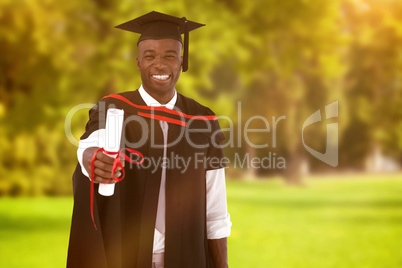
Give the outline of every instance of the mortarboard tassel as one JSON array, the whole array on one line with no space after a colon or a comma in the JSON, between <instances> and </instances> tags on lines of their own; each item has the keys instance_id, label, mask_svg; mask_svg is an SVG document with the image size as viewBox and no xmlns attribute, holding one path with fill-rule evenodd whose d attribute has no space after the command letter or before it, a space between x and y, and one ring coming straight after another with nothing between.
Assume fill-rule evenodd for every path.
<instances>
[{"instance_id":1,"label":"mortarboard tassel","mask_svg":"<svg viewBox=\"0 0 402 268\"><path fill-rule=\"evenodd\" d=\"M186 18L184 16L182 19L184 22L184 42L183 59L183 66L182 71L185 72L188 70L188 59L189 41L189 37L188 22Z\"/></svg>"}]
</instances>

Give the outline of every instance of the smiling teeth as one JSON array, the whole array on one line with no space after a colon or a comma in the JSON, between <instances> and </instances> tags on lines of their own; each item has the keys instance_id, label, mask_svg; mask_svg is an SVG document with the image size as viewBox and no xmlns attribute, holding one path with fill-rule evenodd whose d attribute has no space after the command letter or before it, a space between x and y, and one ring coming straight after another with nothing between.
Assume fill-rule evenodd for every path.
<instances>
[{"instance_id":1,"label":"smiling teeth","mask_svg":"<svg viewBox=\"0 0 402 268\"><path fill-rule=\"evenodd\" d=\"M152 77L157 79L160 80L167 80L169 77L169 75L152 75Z\"/></svg>"}]
</instances>

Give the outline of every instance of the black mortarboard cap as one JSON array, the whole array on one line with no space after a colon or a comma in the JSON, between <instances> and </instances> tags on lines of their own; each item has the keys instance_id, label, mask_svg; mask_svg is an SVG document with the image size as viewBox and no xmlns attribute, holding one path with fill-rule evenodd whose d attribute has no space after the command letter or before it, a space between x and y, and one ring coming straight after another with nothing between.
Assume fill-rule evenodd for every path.
<instances>
[{"instance_id":1,"label":"black mortarboard cap","mask_svg":"<svg viewBox=\"0 0 402 268\"><path fill-rule=\"evenodd\" d=\"M180 41L183 45L183 72L187 71L188 67L189 32L206 25L187 20L185 17L180 18L165 14L153 11L137 18L116 26L117 28L141 34L137 44L142 40L151 39L174 39ZM184 34L184 42L182 41L181 34Z\"/></svg>"}]
</instances>

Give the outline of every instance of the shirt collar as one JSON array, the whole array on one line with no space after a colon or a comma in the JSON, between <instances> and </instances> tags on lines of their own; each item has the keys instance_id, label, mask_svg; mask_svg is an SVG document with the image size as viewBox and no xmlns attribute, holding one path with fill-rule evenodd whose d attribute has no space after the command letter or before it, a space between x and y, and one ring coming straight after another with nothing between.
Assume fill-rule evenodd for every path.
<instances>
[{"instance_id":1,"label":"shirt collar","mask_svg":"<svg viewBox=\"0 0 402 268\"><path fill-rule=\"evenodd\" d=\"M161 104L146 92L142 85L141 85L139 89L139 93L141 97L148 107L149 106L164 106L169 109L173 109L176 103L177 99L177 93L176 89L174 95L172 98L167 104Z\"/></svg>"}]
</instances>

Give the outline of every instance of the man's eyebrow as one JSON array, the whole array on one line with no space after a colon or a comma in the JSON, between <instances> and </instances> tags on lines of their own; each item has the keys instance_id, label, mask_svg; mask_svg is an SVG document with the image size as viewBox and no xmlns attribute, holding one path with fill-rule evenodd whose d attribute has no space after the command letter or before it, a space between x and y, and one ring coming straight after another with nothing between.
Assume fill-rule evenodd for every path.
<instances>
[{"instance_id":1,"label":"man's eyebrow","mask_svg":"<svg viewBox=\"0 0 402 268\"><path fill-rule=\"evenodd\" d=\"M169 50L165 51L165 53L177 53L177 51L175 50Z\"/></svg>"},{"instance_id":2,"label":"man's eyebrow","mask_svg":"<svg viewBox=\"0 0 402 268\"><path fill-rule=\"evenodd\" d=\"M144 54L147 53L155 53L155 50L151 49L148 49L143 52ZM170 49L172 50L166 50L165 53L171 53L178 54L176 50Z\"/></svg>"}]
</instances>

